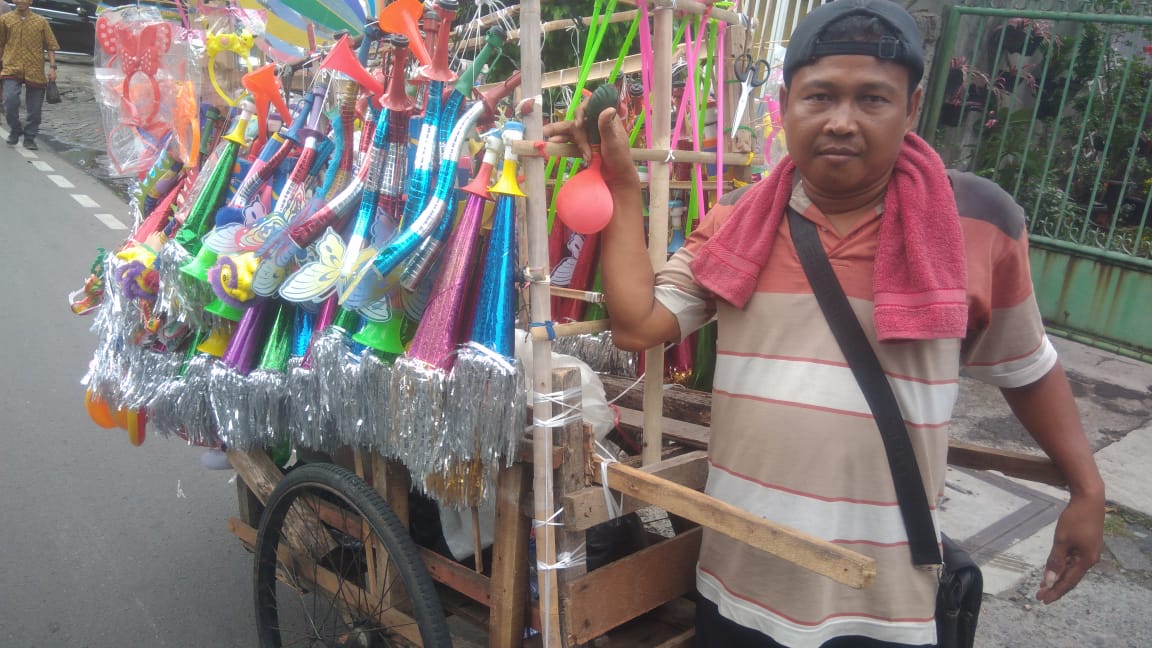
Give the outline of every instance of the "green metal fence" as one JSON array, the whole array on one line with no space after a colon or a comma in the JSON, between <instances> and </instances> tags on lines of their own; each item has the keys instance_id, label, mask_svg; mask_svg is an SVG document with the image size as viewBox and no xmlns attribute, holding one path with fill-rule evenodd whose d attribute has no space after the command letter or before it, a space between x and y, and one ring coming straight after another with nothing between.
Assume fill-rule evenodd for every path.
<instances>
[{"instance_id":1,"label":"green metal fence","mask_svg":"<svg viewBox=\"0 0 1152 648\"><path fill-rule=\"evenodd\" d=\"M946 12L920 127L951 167L965 169L994 180L1014 197L1026 212L1031 237L1033 273L1042 312L1053 331L1152 362L1152 100L1152 2L1053 2L1040 11L1037 2L983 2L951 7Z\"/></svg>"}]
</instances>

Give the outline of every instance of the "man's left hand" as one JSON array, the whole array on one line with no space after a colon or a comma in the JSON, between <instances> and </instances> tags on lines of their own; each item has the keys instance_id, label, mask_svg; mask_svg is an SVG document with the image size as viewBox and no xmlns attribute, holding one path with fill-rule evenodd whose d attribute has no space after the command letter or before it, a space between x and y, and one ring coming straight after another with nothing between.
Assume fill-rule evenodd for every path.
<instances>
[{"instance_id":1,"label":"man's left hand","mask_svg":"<svg viewBox=\"0 0 1152 648\"><path fill-rule=\"evenodd\" d=\"M57 71L54 69L49 69L47 76L48 80L51 81L56 81L57 77Z\"/></svg>"},{"instance_id":2,"label":"man's left hand","mask_svg":"<svg viewBox=\"0 0 1152 648\"><path fill-rule=\"evenodd\" d=\"M1053 546L1046 563L1044 576L1036 596L1038 600L1046 604L1056 601L1078 584L1088 569L1098 562L1102 548L1105 510L1103 497L1087 495L1073 495L1069 503L1060 516L1056 527Z\"/></svg>"}]
</instances>

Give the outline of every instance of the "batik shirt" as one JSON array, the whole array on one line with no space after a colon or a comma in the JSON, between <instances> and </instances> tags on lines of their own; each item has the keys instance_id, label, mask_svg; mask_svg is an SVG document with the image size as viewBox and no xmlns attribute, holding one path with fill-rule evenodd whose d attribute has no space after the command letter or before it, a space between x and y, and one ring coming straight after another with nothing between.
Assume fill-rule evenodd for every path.
<instances>
[{"instance_id":1,"label":"batik shirt","mask_svg":"<svg viewBox=\"0 0 1152 648\"><path fill-rule=\"evenodd\" d=\"M0 15L0 47L3 51L0 79L16 79L21 80L34 87L44 87L47 83L45 72L45 50L55 51L59 49L59 45L47 19L30 12L22 16L16 10Z\"/></svg>"}]
</instances>

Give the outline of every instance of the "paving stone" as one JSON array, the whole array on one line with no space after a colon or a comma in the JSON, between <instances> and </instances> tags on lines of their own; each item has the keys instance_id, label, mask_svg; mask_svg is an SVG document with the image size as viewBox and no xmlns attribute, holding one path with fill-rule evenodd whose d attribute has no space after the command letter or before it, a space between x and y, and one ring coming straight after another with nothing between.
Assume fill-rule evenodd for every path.
<instances>
[{"instance_id":1,"label":"paving stone","mask_svg":"<svg viewBox=\"0 0 1152 648\"><path fill-rule=\"evenodd\" d=\"M1116 558L1122 569L1130 571L1152 571L1152 562L1146 554L1142 552L1137 541L1125 536L1105 536L1105 544L1109 550Z\"/></svg>"}]
</instances>

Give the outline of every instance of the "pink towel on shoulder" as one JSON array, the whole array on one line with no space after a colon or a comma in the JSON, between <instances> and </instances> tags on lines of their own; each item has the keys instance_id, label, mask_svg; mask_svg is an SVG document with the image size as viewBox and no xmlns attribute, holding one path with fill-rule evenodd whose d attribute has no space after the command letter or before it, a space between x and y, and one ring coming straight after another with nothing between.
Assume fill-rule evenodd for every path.
<instances>
[{"instance_id":1,"label":"pink towel on shoulder","mask_svg":"<svg viewBox=\"0 0 1152 648\"><path fill-rule=\"evenodd\" d=\"M912 133L906 136L887 191L877 247L874 274L874 320L879 341L964 338L967 327L967 275L965 247L953 191L941 158L923 139ZM728 219L702 247L690 265L698 283L729 303L742 308L753 294L791 196L796 167L789 157L785 157L766 180L760 182L739 199Z\"/></svg>"}]
</instances>

